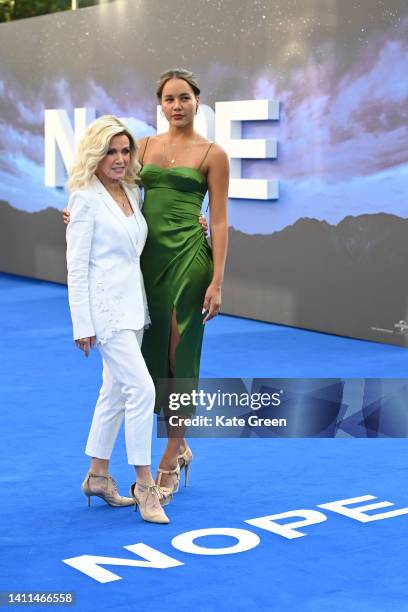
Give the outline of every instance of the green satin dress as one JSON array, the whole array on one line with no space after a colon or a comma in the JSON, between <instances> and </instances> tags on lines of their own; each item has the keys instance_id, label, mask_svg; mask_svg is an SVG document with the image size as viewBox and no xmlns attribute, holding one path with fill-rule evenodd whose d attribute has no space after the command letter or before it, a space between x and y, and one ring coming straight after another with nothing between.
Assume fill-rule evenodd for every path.
<instances>
[{"instance_id":1,"label":"green satin dress","mask_svg":"<svg viewBox=\"0 0 408 612\"><path fill-rule=\"evenodd\" d=\"M198 220L207 187L206 179L198 169L186 167L163 168L154 164L145 164L140 174L144 191L143 213L148 224L148 237L142 254L141 263L152 326L144 333L142 352L158 391L158 379L167 379L172 377L169 367L169 345L172 315L175 307L180 340L176 350L175 378L198 380L202 344L204 328L202 310L205 293L212 279L213 267L211 251ZM161 394L157 392L156 413L164 407Z\"/></svg>"}]
</instances>

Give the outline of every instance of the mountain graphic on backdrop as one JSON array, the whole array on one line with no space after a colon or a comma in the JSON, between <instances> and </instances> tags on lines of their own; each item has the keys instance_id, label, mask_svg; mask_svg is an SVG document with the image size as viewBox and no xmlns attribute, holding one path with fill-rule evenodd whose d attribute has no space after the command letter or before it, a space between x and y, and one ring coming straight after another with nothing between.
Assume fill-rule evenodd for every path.
<instances>
[{"instance_id":1,"label":"mountain graphic on backdrop","mask_svg":"<svg viewBox=\"0 0 408 612\"><path fill-rule=\"evenodd\" d=\"M7 262L7 267L3 266L3 272L62 283L66 283L65 238L65 226L62 221L61 212L53 208L49 208L36 212L31 213L16 209L6 202L0 200L0 261ZM13 258L10 257L9 253L13 253Z\"/></svg>"},{"instance_id":2,"label":"mountain graphic on backdrop","mask_svg":"<svg viewBox=\"0 0 408 612\"><path fill-rule=\"evenodd\" d=\"M408 220L390 214L380 213L346 217L336 225L310 218L303 218L282 230L269 235L249 235L230 227L228 259L223 292L223 313L277 323L404 346L408 345L408 329L399 323L408 319ZM0 260L8 263L5 272L62 283L66 283L65 232L60 211L52 208L33 213L17 210L8 203L0 200ZM17 254L11 259L9 253Z\"/></svg>"},{"instance_id":3,"label":"mountain graphic on backdrop","mask_svg":"<svg viewBox=\"0 0 408 612\"><path fill-rule=\"evenodd\" d=\"M398 326L401 320L407 320L408 308L408 220L386 213L347 216L337 225L304 217L280 231L270 235L248 235L231 229L224 294L229 314L244 314L248 309L248 304L242 302L243 288L252 304L250 317L342 335L407 346L408 336L402 325ZM251 258L245 258L245 253L251 253ZM255 292L255 285L262 288Z\"/></svg>"}]
</instances>

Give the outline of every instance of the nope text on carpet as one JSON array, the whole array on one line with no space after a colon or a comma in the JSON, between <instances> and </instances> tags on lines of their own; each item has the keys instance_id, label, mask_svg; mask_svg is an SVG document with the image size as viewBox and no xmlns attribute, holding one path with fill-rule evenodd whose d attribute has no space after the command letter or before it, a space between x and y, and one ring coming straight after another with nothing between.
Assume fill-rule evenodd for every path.
<instances>
[{"instance_id":1,"label":"nope text on carpet","mask_svg":"<svg viewBox=\"0 0 408 612\"><path fill-rule=\"evenodd\" d=\"M255 532L244 529L222 527L195 530L182 533L174 537L171 543L174 548L185 553L197 555L222 555L242 553L256 547L260 542L259 536ZM101 566L118 566L141 567L155 569L165 569L184 565L184 563L157 550L143 543L137 543L123 547L127 550L139 556L142 560L101 556L83 555L63 560L63 562L101 583L107 583L120 580L120 576ZM299 529L325 522L328 517L322 512L310 509L300 509L244 520L247 524L266 531L271 532L288 540L294 540L308 535ZM395 505L391 502L385 501L361 505L357 505L377 498L371 494L352 498L320 504L317 507L334 512L362 523L368 523L408 514L408 508L401 508L385 512L369 514L366 512ZM230 547L218 548L201 546L195 542L199 538L209 536L231 536L235 541Z\"/></svg>"}]
</instances>

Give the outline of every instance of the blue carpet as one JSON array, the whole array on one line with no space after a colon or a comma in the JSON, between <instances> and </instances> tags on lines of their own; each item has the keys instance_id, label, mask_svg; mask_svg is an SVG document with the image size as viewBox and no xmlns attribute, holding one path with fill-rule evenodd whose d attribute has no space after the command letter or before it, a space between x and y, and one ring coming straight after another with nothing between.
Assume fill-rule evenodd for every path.
<instances>
[{"instance_id":1,"label":"blue carpet","mask_svg":"<svg viewBox=\"0 0 408 612\"><path fill-rule=\"evenodd\" d=\"M100 380L100 360L96 351L88 361L73 346L65 287L0 274L1 360L2 455L0 520L1 524L1 590L74 591L77 598L76 611L140 610L155 611L254 609L285 611L408 611L408 588L404 568L407 557L404 539L407 515L365 524L323 509L327 521L301 529L307 536L291 540L247 524L244 520L299 509L319 510L317 504L370 494L402 508L408 505L406 474L408 465L406 440L328 439L197 439L192 442L195 456L191 472L191 486L181 491L167 509L171 522L167 527L144 523L130 508L113 509L96 500L89 511L78 487L88 466L83 450ZM338 377L406 377L408 353L405 349L221 316L206 329L202 369L202 376ZM183 563L179 567L160 569L104 566L123 578L103 585L61 562L65 559L85 554L138 559L123 547L142 542ZM186 531L217 527L246 529L260 536L259 546L240 554L203 556L180 552L170 544L173 537ZM134 476L126 461L123 436L119 438L110 467L124 493ZM232 538L211 536L196 543L212 547L233 545ZM157 466L164 440L154 440L153 465Z\"/></svg>"}]
</instances>

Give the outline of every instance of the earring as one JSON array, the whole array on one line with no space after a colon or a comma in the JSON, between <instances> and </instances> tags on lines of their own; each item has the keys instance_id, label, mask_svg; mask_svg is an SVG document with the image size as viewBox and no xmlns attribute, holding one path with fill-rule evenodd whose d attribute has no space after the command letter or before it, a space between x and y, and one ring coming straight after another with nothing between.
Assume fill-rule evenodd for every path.
<instances>
[{"instance_id":1,"label":"earring","mask_svg":"<svg viewBox=\"0 0 408 612\"><path fill-rule=\"evenodd\" d=\"M197 106L196 111L196 115L200 113L200 108L201 107Z\"/></svg>"},{"instance_id":2,"label":"earring","mask_svg":"<svg viewBox=\"0 0 408 612\"><path fill-rule=\"evenodd\" d=\"M164 114L162 110L161 109L160 114L163 118L164 116Z\"/></svg>"}]
</instances>

